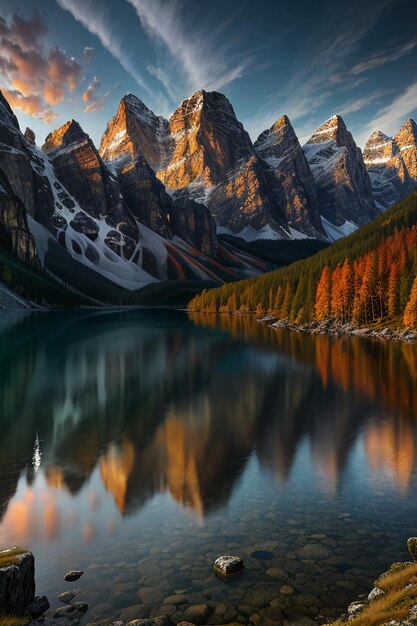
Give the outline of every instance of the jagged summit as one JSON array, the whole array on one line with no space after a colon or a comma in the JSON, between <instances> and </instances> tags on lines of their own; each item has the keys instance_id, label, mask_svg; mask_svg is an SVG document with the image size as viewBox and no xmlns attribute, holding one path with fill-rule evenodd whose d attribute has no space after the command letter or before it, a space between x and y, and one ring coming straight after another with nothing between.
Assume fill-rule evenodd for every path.
<instances>
[{"instance_id":1,"label":"jagged summit","mask_svg":"<svg viewBox=\"0 0 417 626\"><path fill-rule=\"evenodd\" d=\"M367 223L378 214L373 197L371 182L365 166L362 153L356 144L343 119L340 115L334 115L318 128L304 146L304 151L314 177L321 214L330 237L334 226L344 228L346 234L357 226Z\"/></svg>"},{"instance_id":2,"label":"jagged summit","mask_svg":"<svg viewBox=\"0 0 417 626\"><path fill-rule=\"evenodd\" d=\"M281 211L289 225L295 231L314 237L324 237L324 232L321 224L316 191L312 174L303 151L288 116L284 115L277 120L269 129L261 133L254 146L257 153L268 167L265 172L274 204L279 206Z\"/></svg>"},{"instance_id":3,"label":"jagged summit","mask_svg":"<svg viewBox=\"0 0 417 626\"><path fill-rule=\"evenodd\" d=\"M339 115L334 115L325 122L315 131L307 142L307 144L320 143L333 140L339 145L344 143L347 141L351 141L354 143L351 135L347 128L343 118Z\"/></svg>"},{"instance_id":4,"label":"jagged summit","mask_svg":"<svg viewBox=\"0 0 417 626\"><path fill-rule=\"evenodd\" d=\"M139 98L132 94L123 96L115 115L108 123L100 144L99 153L111 169L116 173L129 161L141 156L145 157L154 172L163 167L169 156L168 121L163 117L155 115Z\"/></svg>"},{"instance_id":5,"label":"jagged summit","mask_svg":"<svg viewBox=\"0 0 417 626\"><path fill-rule=\"evenodd\" d=\"M158 175L167 187L176 190L185 188L197 181L204 186L209 187L214 186L225 179L227 171L233 169L240 161L253 155L254 151L250 138L243 126L237 119L232 106L226 96L217 92L208 92L201 90L184 100L169 119L169 130L173 143L170 159L166 168L162 168Z\"/></svg>"},{"instance_id":6,"label":"jagged summit","mask_svg":"<svg viewBox=\"0 0 417 626\"><path fill-rule=\"evenodd\" d=\"M277 158L282 158L286 149L298 142L297 136L287 115L283 115L267 130L263 131L255 142L254 146L257 153L268 162L273 165L270 161Z\"/></svg>"},{"instance_id":7,"label":"jagged summit","mask_svg":"<svg viewBox=\"0 0 417 626\"><path fill-rule=\"evenodd\" d=\"M415 121L410 118L403 124L398 132L395 136L394 139L400 149L405 149L411 146L415 147L417 143L417 125Z\"/></svg>"},{"instance_id":8,"label":"jagged summit","mask_svg":"<svg viewBox=\"0 0 417 626\"><path fill-rule=\"evenodd\" d=\"M58 148L69 146L73 144L85 141L89 139L89 136L84 131L76 120L71 119L56 130L49 133L45 140L42 150L47 153Z\"/></svg>"},{"instance_id":9,"label":"jagged summit","mask_svg":"<svg viewBox=\"0 0 417 626\"><path fill-rule=\"evenodd\" d=\"M391 158L399 151L393 139L381 131L375 131L368 140L363 151L365 165L386 163Z\"/></svg>"}]
</instances>

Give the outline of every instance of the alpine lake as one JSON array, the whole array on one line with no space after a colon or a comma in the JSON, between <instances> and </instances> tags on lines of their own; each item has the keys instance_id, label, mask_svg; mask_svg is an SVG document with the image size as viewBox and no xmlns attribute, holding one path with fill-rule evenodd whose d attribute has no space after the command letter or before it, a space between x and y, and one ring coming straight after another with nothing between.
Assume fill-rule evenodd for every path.
<instances>
[{"instance_id":1,"label":"alpine lake","mask_svg":"<svg viewBox=\"0 0 417 626\"><path fill-rule=\"evenodd\" d=\"M0 315L0 549L20 544L35 554L37 593L47 595L52 606L58 606L57 594L71 588L62 578L69 569L83 569L85 575L75 584L89 608L81 624L107 618L129 620L166 613L176 622L186 619L211 624L279 624L284 619L295 624L323 623L337 617L357 595L370 592L374 579L394 561L407 560L406 538L417 533L417 434L417 347L403 343L354 337L317 336L270 328L249 315L206 315L164 310L94 310L74 312L43 312ZM211 569L215 558L229 554L243 557L245 570L223 581Z\"/></svg>"}]
</instances>

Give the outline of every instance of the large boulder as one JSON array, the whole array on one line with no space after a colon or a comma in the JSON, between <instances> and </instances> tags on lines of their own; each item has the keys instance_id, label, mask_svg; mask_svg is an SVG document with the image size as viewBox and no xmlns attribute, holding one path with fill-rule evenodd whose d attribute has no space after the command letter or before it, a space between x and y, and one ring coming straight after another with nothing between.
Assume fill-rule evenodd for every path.
<instances>
[{"instance_id":1,"label":"large boulder","mask_svg":"<svg viewBox=\"0 0 417 626\"><path fill-rule=\"evenodd\" d=\"M35 565L33 553L17 547L0 552L0 606L3 611L18 614L22 612L27 606L33 602L35 595Z\"/></svg>"}]
</instances>

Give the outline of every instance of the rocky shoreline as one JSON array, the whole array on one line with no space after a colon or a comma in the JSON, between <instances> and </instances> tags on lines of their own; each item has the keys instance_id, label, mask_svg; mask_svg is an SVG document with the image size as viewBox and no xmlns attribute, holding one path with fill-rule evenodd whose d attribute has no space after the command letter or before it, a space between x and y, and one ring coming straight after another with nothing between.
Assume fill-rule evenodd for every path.
<instances>
[{"instance_id":1,"label":"rocky shoreline","mask_svg":"<svg viewBox=\"0 0 417 626\"><path fill-rule=\"evenodd\" d=\"M346 335L389 340L397 340L412 344L417 343L417 332L407 329L394 329L386 327L376 328L371 326L365 327L347 323L343 324L336 322L332 319L311 322L303 324L297 324L285 319L281 320L272 315L269 315L257 318L259 322L266 323L273 328L297 331L320 335L328 335L341 337Z\"/></svg>"},{"instance_id":2,"label":"rocky shoreline","mask_svg":"<svg viewBox=\"0 0 417 626\"><path fill-rule=\"evenodd\" d=\"M87 617L88 603L79 600L83 589L72 587L55 598L61 605L51 607L47 598L35 596L34 557L30 552L17 548L0 552L0 625L5 626L77 626L82 623L88 626L197 626L201 624L217 624L210 602L206 604L189 605L182 616L175 619L173 612L184 596L174 595L170 605L160 607L156 615L125 620L97 617L89 622ZM406 544L413 560L390 565L389 569L377 578L370 593L361 595L347 607L346 612L334 621L328 622L323 626L417 626L417 537L411 537ZM296 621L265 615L258 621L237 619L228 621L226 626L242 626L248 624L279 626L312 626L323 621L316 622L309 618L300 616ZM245 567L242 559L237 556L221 556L213 563L212 567L216 575L223 579L238 575ZM75 584L85 572L72 570L64 576L64 581ZM281 587L281 594L288 594L288 599L295 591L289 584Z\"/></svg>"},{"instance_id":3,"label":"rocky shoreline","mask_svg":"<svg viewBox=\"0 0 417 626\"><path fill-rule=\"evenodd\" d=\"M380 575L374 583L374 587L367 596L363 596L349 605L346 613L337 620L323 626L417 626L417 537L410 537L407 542L408 549L413 560L411 561L393 563L387 571Z\"/></svg>"}]
</instances>

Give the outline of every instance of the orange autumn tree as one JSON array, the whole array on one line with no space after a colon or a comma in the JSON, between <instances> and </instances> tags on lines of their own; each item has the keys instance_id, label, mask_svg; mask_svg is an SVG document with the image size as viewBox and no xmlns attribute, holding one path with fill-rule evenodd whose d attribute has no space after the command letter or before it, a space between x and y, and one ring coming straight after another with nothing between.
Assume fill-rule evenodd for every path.
<instances>
[{"instance_id":1,"label":"orange autumn tree","mask_svg":"<svg viewBox=\"0 0 417 626\"><path fill-rule=\"evenodd\" d=\"M255 311L271 313L279 319L287 319L298 324L316 320L331 319L340 323L371 324L387 320L414 325L416 289L414 283L417 273L417 191L395 207L385 212L373 222L311 257L263 275L212 289L195 297L190 306L201 311Z\"/></svg>"},{"instance_id":2,"label":"orange autumn tree","mask_svg":"<svg viewBox=\"0 0 417 626\"><path fill-rule=\"evenodd\" d=\"M405 309L404 316L404 326L412 328L417 329L417 277L416 277L413 284L409 300Z\"/></svg>"}]
</instances>

